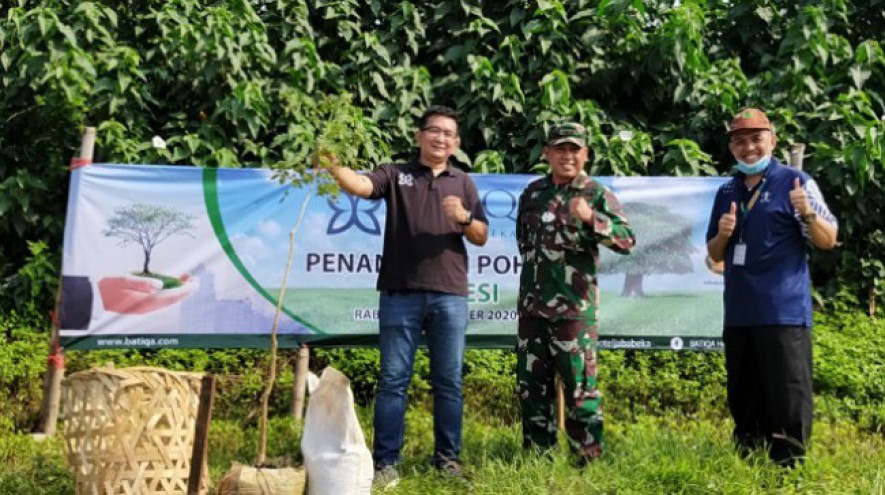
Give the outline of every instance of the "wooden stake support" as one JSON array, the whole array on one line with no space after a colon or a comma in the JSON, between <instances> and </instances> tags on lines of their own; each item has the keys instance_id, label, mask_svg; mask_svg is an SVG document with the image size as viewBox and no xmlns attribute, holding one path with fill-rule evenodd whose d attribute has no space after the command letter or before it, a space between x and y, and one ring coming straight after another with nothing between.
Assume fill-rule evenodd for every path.
<instances>
[{"instance_id":1,"label":"wooden stake support","mask_svg":"<svg viewBox=\"0 0 885 495\"><path fill-rule=\"evenodd\" d=\"M803 168L804 155L804 151L806 146L804 143L793 143L790 147L790 165L795 168L802 170Z\"/></svg>"},{"instance_id":2,"label":"wooden stake support","mask_svg":"<svg viewBox=\"0 0 885 495\"><path fill-rule=\"evenodd\" d=\"M308 370L308 364L310 355L310 351L307 344L302 344L298 351L298 356L295 365L295 378L293 388L293 418L296 423L300 423L303 419L305 403Z\"/></svg>"},{"instance_id":3,"label":"wooden stake support","mask_svg":"<svg viewBox=\"0 0 885 495\"><path fill-rule=\"evenodd\" d=\"M199 495L201 488L206 485L202 482L207 470L208 454L208 443L212 408L214 401L216 378L214 374L208 374L202 377L199 403L196 421L192 457L191 455L190 471L188 479L187 495Z\"/></svg>"},{"instance_id":4,"label":"wooden stake support","mask_svg":"<svg viewBox=\"0 0 885 495\"><path fill-rule=\"evenodd\" d=\"M61 391L61 384L65 374L64 351L60 344L60 317L61 279L60 277L56 295L55 308L53 314L50 341L50 354L47 360L47 369L44 378L43 389L44 393L41 408L41 421L40 432L48 436L54 435L56 431ZM84 166L91 164L94 156L94 148L96 137L96 127L86 127L82 136L79 156L72 159L71 164L72 168Z\"/></svg>"},{"instance_id":5,"label":"wooden stake support","mask_svg":"<svg viewBox=\"0 0 885 495\"><path fill-rule=\"evenodd\" d=\"M564 386L561 377L557 374L555 378L557 412L558 424L560 430L565 433L566 431L565 424L566 416L565 407Z\"/></svg>"}]
</instances>

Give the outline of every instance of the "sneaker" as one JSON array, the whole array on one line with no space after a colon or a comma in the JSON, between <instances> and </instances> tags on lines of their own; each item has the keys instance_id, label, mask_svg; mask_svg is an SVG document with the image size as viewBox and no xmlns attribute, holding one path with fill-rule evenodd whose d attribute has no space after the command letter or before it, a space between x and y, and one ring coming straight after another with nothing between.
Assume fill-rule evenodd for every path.
<instances>
[{"instance_id":1,"label":"sneaker","mask_svg":"<svg viewBox=\"0 0 885 495\"><path fill-rule=\"evenodd\" d=\"M395 487L399 481L399 473L393 465L384 465L380 466L377 466L374 472L374 476L372 485L374 490L386 490Z\"/></svg>"},{"instance_id":2,"label":"sneaker","mask_svg":"<svg viewBox=\"0 0 885 495\"><path fill-rule=\"evenodd\" d=\"M455 460L448 459L436 463L435 466L439 473L448 478L463 481L468 481L469 477L463 468L460 462Z\"/></svg>"}]
</instances>

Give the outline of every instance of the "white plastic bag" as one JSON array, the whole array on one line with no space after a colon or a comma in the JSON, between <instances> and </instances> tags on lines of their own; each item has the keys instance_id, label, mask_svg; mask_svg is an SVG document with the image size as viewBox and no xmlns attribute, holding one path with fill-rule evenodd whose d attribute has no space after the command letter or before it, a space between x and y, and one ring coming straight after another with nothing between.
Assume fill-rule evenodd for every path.
<instances>
[{"instance_id":1,"label":"white plastic bag","mask_svg":"<svg viewBox=\"0 0 885 495\"><path fill-rule=\"evenodd\" d=\"M374 471L372 458L356 415L353 396L348 378L336 369L326 367L315 389L310 391L311 395L307 409L301 446L307 473L308 495L331 495L370 494Z\"/></svg>"}]
</instances>

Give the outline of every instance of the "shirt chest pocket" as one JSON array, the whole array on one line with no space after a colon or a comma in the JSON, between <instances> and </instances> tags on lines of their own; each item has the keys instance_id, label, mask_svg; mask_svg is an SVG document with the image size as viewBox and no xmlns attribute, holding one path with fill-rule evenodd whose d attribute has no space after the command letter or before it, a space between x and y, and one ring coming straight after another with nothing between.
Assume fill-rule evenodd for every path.
<instances>
[{"instance_id":1,"label":"shirt chest pocket","mask_svg":"<svg viewBox=\"0 0 885 495\"><path fill-rule=\"evenodd\" d=\"M551 253L567 250L580 250L579 236L580 229L569 213L567 204L559 201L541 202L529 202L522 217L528 243L531 247Z\"/></svg>"}]
</instances>

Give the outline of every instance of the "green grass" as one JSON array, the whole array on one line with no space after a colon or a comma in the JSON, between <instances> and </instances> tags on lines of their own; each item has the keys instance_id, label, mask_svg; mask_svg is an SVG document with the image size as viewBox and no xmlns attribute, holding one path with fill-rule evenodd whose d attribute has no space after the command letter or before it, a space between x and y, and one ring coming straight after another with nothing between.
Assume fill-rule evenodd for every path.
<instances>
[{"instance_id":1,"label":"green grass","mask_svg":"<svg viewBox=\"0 0 885 495\"><path fill-rule=\"evenodd\" d=\"M463 458L473 478L468 486L439 477L430 466L432 450L432 417L422 406L409 408L401 483L388 494L472 493L477 494L759 494L885 494L885 437L864 433L851 424L816 423L809 458L804 467L790 472L777 468L760 455L744 460L730 449L727 420L685 420L679 417L642 416L630 423L610 422L607 426L607 451L601 460L581 470L574 467L565 447L543 456L521 450L520 426L493 421L467 410L465 423ZM73 479L63 460L61 441L35 442L26 435L10 434L0 437L0 494L73 494ZM210 445L210 474L215 486L234 461L248 463L255 458L257 432L231 421L213 421ZM269 456L286 456L299 463L300 431L286 418L276 418L270 423ZM367 435L371 439L371 408L357 410Z\"/></svg>"},{"instance_id":2,"label":"green grass","mask_svg":"<svg viewBox=\"0 0 885 495\"><path fill-rule=\"evenodd\" d=\"M676 335L694 337L721 337L722 305L721 293L713 292L682 293L654 292L643 298L621 298L618 292L601 291L601 335L645 336ZM291 289L286 291L285 306L311 324L327 331L333 328L336 333L376 333L377 323L364 321L360 322L354 320L354 308L376 309L378 302L378 292L366 289ZM494 334L516 334L516 319L499 321L471 321L467 333ZM501 290L499 305L493 306L472 304L470 309L487 311L493 308L516 309L516 291ZM268 289L272 297L276 297L279 289Z\"/></svg>"}]
</instances>

